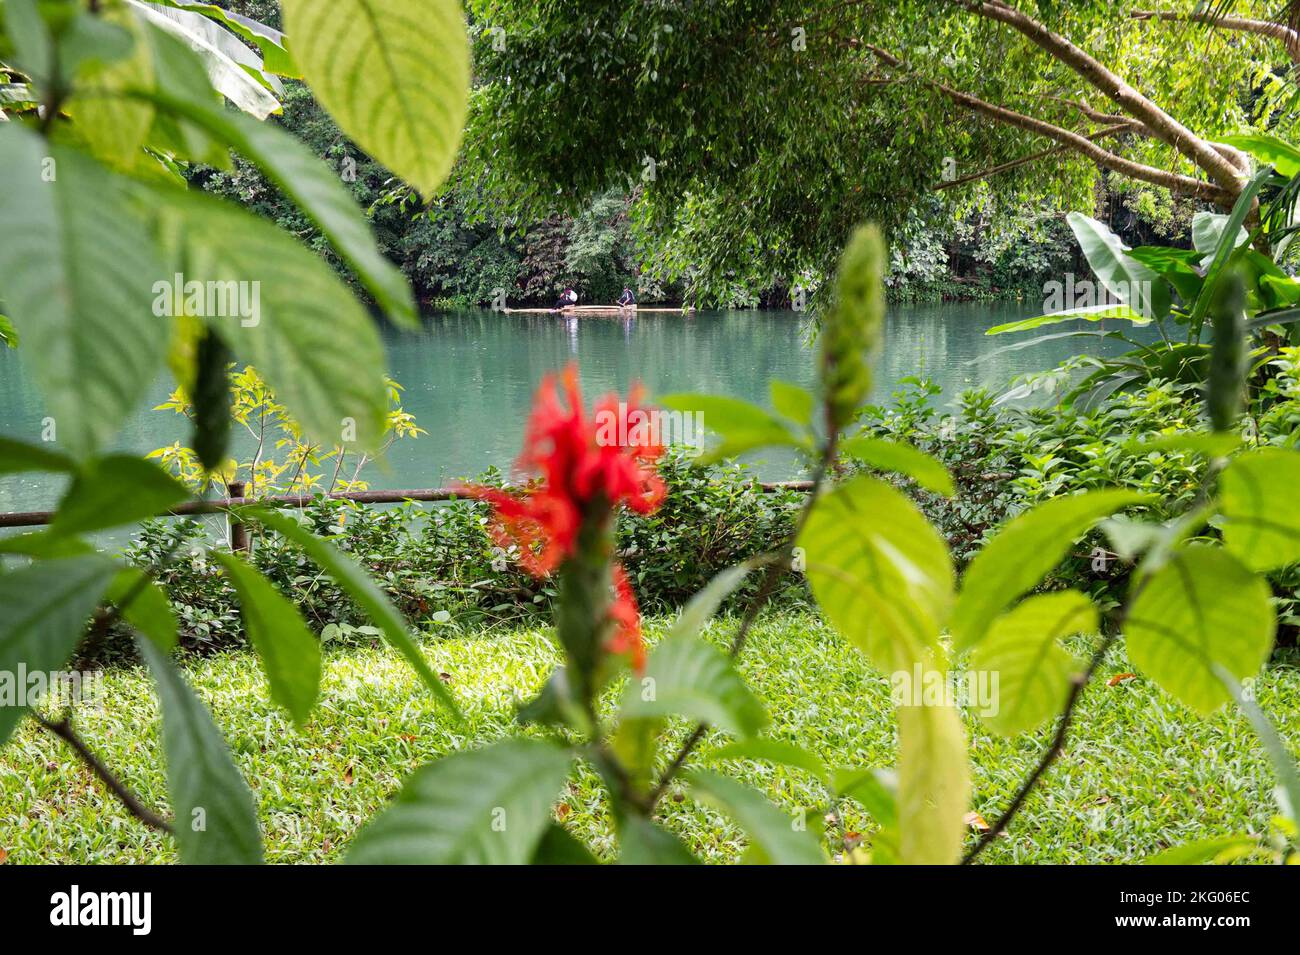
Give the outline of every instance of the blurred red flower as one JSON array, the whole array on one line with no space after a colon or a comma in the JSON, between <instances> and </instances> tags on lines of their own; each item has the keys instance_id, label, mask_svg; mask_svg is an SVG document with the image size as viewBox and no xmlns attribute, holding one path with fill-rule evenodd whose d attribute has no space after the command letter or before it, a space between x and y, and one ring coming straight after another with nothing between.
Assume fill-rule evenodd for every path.
<instances>
[{"instance_id":1,"label":"blurred red flower","mask_svg":"<svg viewBox=\"0 0 1300 955\"><path fill-rule=\"evenodd\" d=\"M491 503L494 515L490 530L495 541L505 549L517 545L522 565L536 577L546 576L574 553L582 522L597 507L602 509L624 504L638 513L651 513L662 500L666 489L654 466L663 450L649 412L641 406L642 389L635 385L625 403L614 393L598 401L590 419L585 413L576 366L571 364L559 375L546 375L535 396L517 469L539 478L520 495L482 486L461 487L463 494ZM610 650L629 653L639 670L644 661L636 599L621 567L614 567L617 596L609 614L619 625Z\"/></svg>"}]
</instances>

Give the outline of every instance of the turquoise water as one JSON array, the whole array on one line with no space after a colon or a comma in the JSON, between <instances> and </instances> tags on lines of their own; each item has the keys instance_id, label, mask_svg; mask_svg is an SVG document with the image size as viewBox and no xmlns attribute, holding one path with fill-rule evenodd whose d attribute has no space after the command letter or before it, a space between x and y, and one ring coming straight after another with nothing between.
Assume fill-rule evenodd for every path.
<instances>
[{"instance_id":1,"label":"turquoise water","mask_svg":"<svg viewBox=\"0 0 1300 955\"><path fill-rule=\"evenodd\" d=\"M420 332L385 332L391 374L404 388L404 406L429 435L396 443L382 466L371 467L366 476L374 488L435 487L494 465L507 469L517 454L533 392L544 373L576 360L584 388L588 398L641 381L651 395L680 391L714 392L766 403L769 381L775 378L809 386L815 376L807 316L792 312L766 311L701 312L691 317L669 314L622 318L578 318L473 311L428 316ZM892 307L877 372L877 399L882 399L906 376L928 376L943 388L947 400L969 387L1003 388L1015 374L1046 368L1085 348L1117 353L1123 344L1087 338L1057 340L970 364L1016 337L985 337L987 328L1037 313L1030 304L964 304ZM0 349L0 434L38 441L44 412L42 399L18 354ZM187 437L186 421L171 412L141 410L122 431L120 448L142 453ZM48 475L0 478L0 512L53 507L61 488ZM758 466L772 477L792 476L793 461L777 456ZM152 391L148 408L165 400L170 384L161 378Z\"/></svg>"}]
</instances>

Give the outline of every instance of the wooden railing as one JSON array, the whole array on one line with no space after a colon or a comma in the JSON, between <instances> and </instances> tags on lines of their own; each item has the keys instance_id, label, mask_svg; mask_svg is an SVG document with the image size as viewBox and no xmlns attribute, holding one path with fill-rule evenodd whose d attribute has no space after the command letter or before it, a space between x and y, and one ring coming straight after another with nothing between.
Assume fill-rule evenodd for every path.
<instances>
[{"instance_id":1,"label":"wooden railing","mask_svg":"<svg viewBox=\"0 0 1300 955\"><path fill-rule=\"evenodd\" d=\"M333 493L326 495L279 495L251 498L243 497L244 484L233 481L229 486L231 496L223 498L191 501L180 504L166 512L166 516L186 516L221 513L238 506L254 504L278 508L303 507L323 497L336 500L346 500L364 504L393 504L407 501L424 502L448 501L465 495L452 488L358 491ZM57 512L51 511L0 513L0 528L37 527L50 524ZM786 482L758 482L765 494L786 490L809 492L813 483L809 481L790 481Z\"/></svg>"}]
</instances>

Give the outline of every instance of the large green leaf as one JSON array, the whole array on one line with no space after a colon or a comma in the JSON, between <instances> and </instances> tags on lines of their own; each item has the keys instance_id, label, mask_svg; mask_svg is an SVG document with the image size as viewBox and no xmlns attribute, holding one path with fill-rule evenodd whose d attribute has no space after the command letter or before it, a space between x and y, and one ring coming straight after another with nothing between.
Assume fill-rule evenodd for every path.
<instances>
[{"instance_id":1,"label":"large green leaf","mask_svg":"<svg viewBox=\"0 0 1300 955\"><path fill-rule=\"evenodd\" d=\"M77 647L85 633L88 621L118 569L106 558L92 554L37 562L27 567L0 575L0 678L0 687L7 677L11 682L0 703L0 746L6 741L27 708L27 682L19 678L22 667L28 673L48 673L61 667Z\"/></svg>"},{"instance_id":2,"label":"large green leaf","mask_svg":"<svg viewBox=\"0 0 1300 955\"><path fill-rule=\"evenodd\" d=\"M670 716L681 716L705 723L741 737L755 736L766 724L767 718L762 705L749 689L729 659L722 651L692 635L683 634L665 639L651 652L645 676L629 681L620 713L624 719L651 719Z\"/></svg>"},{"instance_id":3,"label":"large green leaf","mask_svg":"<svg viewBox=\"0 0 1300 955\"><path fill-rule=\"evenodd\" d=\"M866 436L848 439L840 445L844 454L878 470L894 472L912 478L921 487L934 493L952 497L956 492L951 476L945 466L933 457L904 443Z\"/></svg>"},{"instance_id":4,"label":"large green leaf","mask_svg":"<svg viewBox=\"0 0 1300 955\"><path fill-rule=\"evenodd\" d=\"M76 456L87 456L108 441L149 391L162 364L169 333L166 321L153 314L151 288L164 273L148 230L125 196L126 182L76 151L48 146L41 138L14 122L0 127L0 220L9 236L22 236L22 241L0 242L0 298L23 339L23 359L30 362L45 396L47 415L55 420L59 444Z\"/></svg>"},{"instance_id":5,"label":"large green leaf","mask_svg":"<svg viewBox=\"0 0 1300 955\"><path fill-rule=\"evenodd\" d=\"M160 187L150 192L160 208L159 219L165 235L174 235L177 270L183 270L185 280L210 283L239 292L241 299L240 313L206 317L210 326L223 338L238 359L253 364L307 434L327 447L354 443L358 448L375 449L381 440L388 405L383 346L373 322L335 273L316 255L269 222L228 203L195 193Z\"/></svg>"},{"instance_id":6,"label":"large green leaf","mask_svg":"<svg viewBox=\"0 0 1300 955\"><path fill-rule=\"evenodd\" d=\"M823 782L830 784L831 775L826 765L820 758L796 745L779 740L755 738L729 744L709 754L710 761L717 762L732 760L755 760L793 767L808 773Z\"/></svg>"},{"instance_id":7,"label":"large green leaf","mask_svg":"<svg viewBox=\"0 0 1300 955\"><path fill-rule=\"evenodd\" d=\"M820 865L826 861L817 837L805 827L803 815L792 817L769 802L761 793L728 777L705 771L690 773L689 780L693 793L733 816L750 837L751 842L745 861L761 864L788 865Z\"/></svg>"},{"instance_id":8,"label":"large green leaf","mask_svg":"<svg viewBox=\"0 0 1300 955\"><path fill-rule=\"evenodd\" d=\"M255 75L260 72L261 62L249 49L212 21L197 13L176 9L164 9L136 0L127 0L144 21L180 39L202 59L212 86L237 107L261 119L281 111L279 102L264 80Z\"/></svg>"},{"instance_id":9,"label":"large green leaf","mask_svg":"<svg viewBox=\"0 0 1300 955\"><path fill-rule=\"evenodd\" d=\"M558 823L552 821L546 828L530 861L531 865L596 865L600 863L587 847Z\"/></svg>"},{"instance_id":10,"label":"large green leaf","mask_svg":"<svg viewBox=\"0 0 1300 955\"><path fill-rule=\"evenodd\" d=\"M1032 729L1059 712L1069 691L1071 678L1079 663L1059 642L1061 638L1077 633L1092 633L1097 629L1099 620L1096 608L1087 596L1074 589L1047 594L1031 596L992 623L986 636L974 649L970 670L972 674L997 676L995 706L979 713L994 730L1005 735L1012 735Z\"/></svg>"},{"instance_id":11,"label":"large green leaf","mask_svg":"<svg viewBox=\"0 0 1300 955\"><path fill-rule=\"evenodd\" d=\"M1206 274L1201 290L1191 310L1188 321L1194 335L1199 335L1205 318L1218 296L1218 284L1227 273L1227 265L1239 250L1247 248L1242 237L1243 225L1255 206L1255 199L1272 174L1267 167L1258 171L1240 192L1227 219L1219 227L1218 220L1204 218L1215 214L1201 213L1201 238L1197 237L1197 217L1193 218L1193 241L1199 251L1208 252L1202 262L1206 265ZM1212 253L1207 251L1209 239L1208 232L1218 232ZM1205 223L1215 224L1207 230Z\"/></svg>"},{"instance_id":12,"label":"large green leaf","mask_svg":"<svg viewBox=\"0 0 1300 955\"><path fill-rule=\"evenodd\" d=\"M1144 495L1124 490L1105 490L1052 499L1014 518L978 553L966 570L960 595L953 613L951 631L958 651L971 648L983 638L991 621L1016 598L1039 584L1044 576L1057 565L1078 539L1100 520L1144 500Z\"/></svg>"},{"instance_id":13,"label":"large green leaf","mask_svg":"<svg viewBox=\"0 0 1300 955\"><path fill-rule=\"evenodd\" d=\"M423 682L458 720L461 715L452 695L429 665L421 650L410 635L406 621L365 571L349 557L293 519L266 508L245 508L240 512L244 519L255 519L298 546L336 581L380 629L386 640L400 652Z\"/></svg>"},{"instance_id":14,"label":"large green leaf","mask_svg":"<svg viewBox=\"0 0 1300 955\"><path fill-rule=\"evenodd\" d=\"M639 815L628 815L619 826L619 850L618 865L695 865L700 863L677 836L669 832L654 822Z\"/></svg>"},{"instance_id":15,"label":"large green leaf","mask_svg":"<svg viewBox=\"0 0 1300 955\"><path fill-rule=\"evenodd\" d=\"M1106 225L1078 212L1069 212L1067 222L1074 233L1094 273L1103 286L1120 301L1147 319L1162 320L1169 312L1171 302L1168 288L1158 274L1127 255L1129 249Z\"/></svg>"},{"instance_id":16,"label":"large green leaf","mask_svg":"<svg viewBox=\"0 0 1300 955\"><path fill-rule=\"evenodd\" d=\"M281 0L286 31L292 39L297 62L317 98L349 136L376 159L429 197L449 173L460 141L467 112L470 71L469 45L461 4L455 0Z\"/></svg>"},{"instance_id":17,"label":"large green leaf","mask_svg":"<svg viewBox=\"0 0 1300 955\"><path fill-rule=\"evenodd\" d=\"M1230 217L1225 214L1202 211L1194 214L1192 233L1194 247L1203 266L1208 264L1222 240ZM1244 228L1238 227L1233 247L1241 246L1249 242L1249 235Z\"/></svg>"},{"instance_id":18,"label":"large green leaf","mask_svg":"<svg viewBox=\"0 0 1300 955\"><path fill-rule=\"evenodd\" d=\"M969 767L964 734L958 712L951 706L905 705L898 708L899 746L897 805L900 840L900 861L904 864L953 864L960 858L970 791Z\"/></svg>"},{"instance_id":19,"label":"large green leaf","mask_svg":"<svg viewBox=\"0 0 1300 955\"><path fill-rule=\"evenodd\" d=\"M886 672L910 669L914 662L927 659L936 644L952 599L953 569L945 542L909 499L886 483L866 476L851 480L817 501L797 544L805 550L808 577L817 600L833 624Z\"/></svg>"},{"instance_id":20,"label":"large green leaf","mask_svg":"<svg viewBox=\"0 0 1300 955\"><path fill-rule=\"evenodd\" d=\"M41 446L26 443L0 436L0 474L10 474L35 471L56 472L67 472L75 469L75 462L66 456Z\"/></svg>"},{"instance_id":21,"label":"large green leaf","mask_svg":"<svg viewBox=\"0 0 1300 955\"><path fill-rule=\"evenodd\" d=\"M552 808L568 774L573 756L566 750L544 741L513 739L473 751L452 754L413 772L392 804L360 832L345 860L353 864L524 864L530 860L549 823Z\"/></svg>"},{"instance_id":22,"label":"large green leaf","mask_svg":"<svg viewBox=\"0 0 1300 955\"><path fill-rule=\"evenodd\" d=\"M153 674L162 708L164 749L169 793L174 813L173 830L182 863L198 865L244 865L262 863L261 837L253 798L230 755L226 743L203 702L194 693L164 653L147 640L137 640L137 646Z\"/></svg>"},{"instance_id":23,"label":"large green leaf","mask_svg":"<svg viewBox=\"0 0 1300 955\"><path fill-rule=\"evenodd\" d=\"M168 509L190 497L188 489L151 462L129 455L114 455L92 460L80 469L61 501L50 529L59 534L81 534L133 523L164 514Z\"/></svg>"},{"instance_id":24,"label":"large green leaf","mask_svg":"<svg viewBox=\"0 0 1300 955\"><path fill-rule=\"evenodd\" d=\"M1162 246L1144 246L1129 250L1127 254L1130 258L1146 266L1167 280L1175 289L1184 303L1192 303L1199 294L1203 280L1197 269L1201 256L1195 251Z\"/></svg>"},{"instance_id":25,"label":"large green leaf","mask_svg":"<svg viewBox=\"0 0 1300 955\"><path fill-rule=\"evenodd\" d=\"M214 4L192 0L149 0L159 5L194 11L220 23L234 33L256 46L263 56L262 66L267 71L281 76L301 78L301 74L294 62L287 38L283 33L253 19L226 10Z\"/></svg>"},{"instance_id":26,"label":"large green leaf","mask_svg":"<svg viewBox=\"0 0 1300 955\"><path fill-rule=\"evenodd\" d=\"M1193 544L1172 556L1166 565L1137 584L1141 589L1130 604L1125 631L1128 653L1137 667L1189 706L1205 714L1231 699L1216 670L1220 667L1238 680L1253 676L1269 657L1276 626L1268 585L1221 548Z\"/></svg>"},{"instance_id":27,"label":"large green leaf","mask_svg":"<svg viewBox=\"0 0 1300 955\"><path fill-rule=\"evenodd\" d=\"M1220 137L1220 141L1241 149L1258 159L1262 163L1273 166L1280 175L1290 178L1300 174L1300 149L1271 134L1259 132L1253 132Z\"/></svg>"},{"instance_id":28,"label":"large green leaf","mask_svg":"<svg viewBox=\"0 0 1300 955\"><path fill-rule=\"evenodd\" d=\"M222 565L237 591L246 632L259 656L268 679L272 698L283 707L298 725L305 724L318 698L322 667L320 645L303 620L295 604L285 597L255 569L233 554L213 550L213 555Z\"/></svg>"},{"instance_id":29,"label":"large green leaf","mask_svg":"<svg viewBox=\"0 0 1300 955\"><path fill-rule=\"evenodd\" d=\"M222 108L217 104L182 96L163 88L147 94L149 99L232 146L258 166L317 225L392 320L413 327L418 321L413 296L405 277L379 252L369 225L337 175L295 138L278 127Z\"/></svg>"},{"instance_id":30,"label":"large green leaf","mask_svg":"<svg viewBox=\"0 0 1300 955\"><path fill-rule=\"evenodd\" d=\"M1241 455L1226 468L1220 479L1220 508L1225 520L1223 535L1225 547L1254 571L1276 570L1300 560L1300 510L1289 497L1300 484L1300 453L1291 450L1263 449Z\"/></svg>"},{"instance_id":31,"label":"large green leaf","mask_svg":"<svg viewBox=\"0 0 1300 955\"><path fill-rule=\"evenodd\" d=\"M673 625L670 636L694 636L699 633L707 622L717 611L722 602L738 588L753 568L753 562L746 562L720 571L705 587L694 595L683 609Z\"/></svg>"},{"instance_id":32,"label":"large green leaf","mask_svg":"<svg viewBox=\"0 0 1300 955\"><path fill-rule=\"evenodd\" d=\"M760 406L744 400L719 395L682 393L662 396L657 401L668 408L688 413L699 413L703 426L721 437L721 442L700 458L699 463L704 464L740 455L766 446L805 446L805 440L780 419Z\"/></svg>"},{"instance_id":33,"label":"large green leaf","mask_svg":"<svg viewBox=\"0 0 1300 955\"><path fill-rule=\"evenodd\" d=\"M118 573L107 593L107 599L118 607L124 619L151 640L161 649L168 652L175 648L179 640L179 629L178 622L165 591L139 568L125 568Z\"/></svg>"},{"instance_id":34,"label":"large green leaf","mask_svg":"<svg viewBox=\"0 0 1300 955\"><path fill-rule=\"evenodd\" d=\"M1069 309L1003 324L988 329L985 334L989 336L1026 331L1049 325L1078 320L1099 321L1111 319L1127 321L1138 326L1149 324L1151 320L1135 311L1126 304L1104 304Z\"/></svg>"}]
</instances>

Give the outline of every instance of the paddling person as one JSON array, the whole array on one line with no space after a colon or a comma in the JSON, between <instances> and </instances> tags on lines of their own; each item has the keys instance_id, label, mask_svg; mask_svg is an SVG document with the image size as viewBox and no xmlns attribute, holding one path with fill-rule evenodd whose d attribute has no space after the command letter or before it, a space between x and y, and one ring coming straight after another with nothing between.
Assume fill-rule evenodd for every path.
<instances>
[{"instance_id":1,"label":"paddling person","mask_svg":"<svg viewBox=\"0 0 1300 955\"><path fill-rule=\"evenodd\" d=\"M625 287L617 304L621 308L636 308L635 296L633 292L629 287Z\"/></svg>"},{"instance_id":2,"label":"paddling person","mask_svg":"<svg viewBox=\"0 0 1300 955\"><path fill-rule=\"evenodd\" d=\"M560 296L555 307L555 311L560 311L568 307L576 305L578 301L578 295L575 290L570 287L565 290Z\"/></svg>"}]
</instances>

